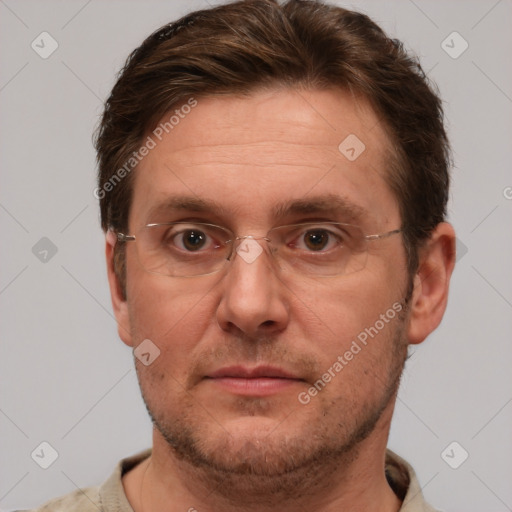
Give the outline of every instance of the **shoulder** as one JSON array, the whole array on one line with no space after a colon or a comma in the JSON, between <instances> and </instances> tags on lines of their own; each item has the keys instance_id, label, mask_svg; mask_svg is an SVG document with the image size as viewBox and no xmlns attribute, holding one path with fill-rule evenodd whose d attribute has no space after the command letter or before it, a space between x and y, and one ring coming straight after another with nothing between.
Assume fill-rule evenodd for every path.
<instances>
[{"instance_id":1,"label":"shoulder","mask_svg":"<svg viewBox=\"0 0 512 512\"><path fill-rule=\"evenodd\" d=\"M102 510L98 486L78 490L60 497L52 499L41 506L31 511L17 511L20 512L79 512L98 512L98 510Z\"/></svg>"},{"instance_id":2,"label":"shoulder","mask_svg":"<svg viewBox=\"0 0 512 512\"><path fill-rule=\"evenodd\" d=\"M439 512L426 502L424 497L418 480L414 470L408 462L389 449L386 452L386 458L385 465L386 477L390 486L401 501L402 505L398 512Z\"/></svg>"},{"instance_id":3,"label":"shoulder","mask_svg":"<svg viewBox=\"0 0 512 512\"><path fill-rule=\"evenodd\" d=\"M57 498L52 499L36 509L22 511L22 509L16 512L133 512L124 490L122 480L123 475L132 469L151 455L151 449L149 449L120 461L116 466L114 471L106 481L99 486L93 486L76 490L70 493Z\"/></svg>"}]
</instances>

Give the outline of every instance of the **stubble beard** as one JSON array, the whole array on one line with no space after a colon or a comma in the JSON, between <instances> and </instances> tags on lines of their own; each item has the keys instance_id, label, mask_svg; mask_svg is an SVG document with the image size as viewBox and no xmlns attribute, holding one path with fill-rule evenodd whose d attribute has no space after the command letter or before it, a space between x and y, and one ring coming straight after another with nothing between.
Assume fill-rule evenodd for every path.
<instances>
[{"instance_id":1,"label":"stubble beard","mask_svg":"<svg viewBox=\"0 0 512 512\"><path fill-rule=\"evenodd\" d=\"M368 371L365 377L373 380L379 394L362 406L351 402L348 396L337 397L324 404L315 422L309 421L294 438L286 433L286 420L271 432L257 431L249 437L237 440L206 414L199 422L194 412L198 405L191 402L179 417L165 418L165 412L158 414L148 401L141 384L144 401L154 425L168 445L171 454L189 475L233 506L250 503L256 506L273 505L310 495L332 484L332 476L337 469L348 467L357 459L361 442L370 436L386 409L393 406L407 354L407 345L405 337L405 310L396 320L390 357L384 372ZM338 411L351 411L358 410L357 417L344 417ZM289 415L301 414L301 404Z\"/></svg>"}]
</instances>

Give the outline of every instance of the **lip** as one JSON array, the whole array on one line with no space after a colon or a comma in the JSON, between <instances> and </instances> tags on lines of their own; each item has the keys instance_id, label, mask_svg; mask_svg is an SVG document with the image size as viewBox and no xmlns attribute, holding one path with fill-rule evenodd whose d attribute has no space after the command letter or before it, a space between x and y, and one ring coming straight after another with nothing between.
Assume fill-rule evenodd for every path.
<instances>
[{"instance_id":1,"label":"lip","mask_svg":"<svg viewBox=\"0 0 512 512\"><path fill-rule=\"evenodd\" d=\"M253 368L249 368L242 366L231 366L216 370L204 377L209 381L227 391L238 395L255 396L266 396L286 390L288 388L304 381L303 379L280 368L271 366L260 366Z\"/></svg>"},{"instance_id":2,"label":"lip","mask_svg":"<svg viewBox=\"0 0 512 512\"><path fill-rule=\"evenodd\" d=\"M248 368L243 366L231 366L229 367L221 368L207 375L207 378L239 378L246 379L269 378L279 378L284 379L303 380L298 377L278 367L268 366L260 366L252 368Z\"/></svg>"}]
</instances>

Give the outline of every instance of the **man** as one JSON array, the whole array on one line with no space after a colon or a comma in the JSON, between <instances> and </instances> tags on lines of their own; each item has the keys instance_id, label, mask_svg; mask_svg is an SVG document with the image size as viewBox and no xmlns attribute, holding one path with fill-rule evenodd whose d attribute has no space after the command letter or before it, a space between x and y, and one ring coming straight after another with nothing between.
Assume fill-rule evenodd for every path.
<instances>
[{"instance_id":1,"label":"man","mask_svg":"<svg viewBox=\"0 0 512 512\"><path fill-rule=\"evenodd\" d=\"M449 152L440 102L417 63L364 15L312 1L246 0L194 13L155 32L130 56L106 104L97 140L100 203L112 300L121 339L133 349L141 391L154 425L153 449L123 461L106 483L52 501L38 510L167 511L429 511L412 468L385 446L408 345L420 343L438 326L444 314L454 259L454 231L444 220L448 193Z\"/></svg>"}]
</instances>

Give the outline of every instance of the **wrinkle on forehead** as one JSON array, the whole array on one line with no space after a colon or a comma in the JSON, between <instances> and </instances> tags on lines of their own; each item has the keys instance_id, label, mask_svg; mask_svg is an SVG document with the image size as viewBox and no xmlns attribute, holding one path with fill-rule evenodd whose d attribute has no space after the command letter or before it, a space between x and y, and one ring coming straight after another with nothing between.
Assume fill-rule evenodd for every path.
<instances>
[{"instance_id":1,"label":"wrinkle on forehead","mask_svg":"<svg viewBox=\"0 0 512 512\"><path fill-rule=\"evenodd\" d=\"M204 199L215 200L224 207L227 216L251 207L254 219L264 207L267 220L280 208L279 203L297 201L304 195L326 195L336 193L345 200L372 213L374 218L395 223L392 217L397 202L387 184L386 175L392 144L379 122L378 117L366 102L352 96L344 91L300 91L281 90L241 97L231 96L197 98L198 104L173 130L166 134L139 166L135 172L134 199L141 195L144 209L139 214L156 208L156 204L171 200L174 195L200 195ZM339 144L352 133L365 143L365 151L354 161L349 161L338 149ZM136 194L142 186L143 192Z\"/></svg>"}]
</instances>

